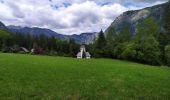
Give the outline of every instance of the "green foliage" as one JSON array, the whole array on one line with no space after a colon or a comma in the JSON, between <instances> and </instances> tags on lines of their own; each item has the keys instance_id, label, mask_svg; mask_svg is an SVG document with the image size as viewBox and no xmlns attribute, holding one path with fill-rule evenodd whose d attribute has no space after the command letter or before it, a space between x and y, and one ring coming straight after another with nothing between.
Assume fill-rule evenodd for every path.
<instances>
[{"instance_id":1,"label":"green foliage","mask_svg":"<svg viewBox=\"0 0 170 100\"><path fill-rule=\"evenodd\" d=\"M105 48L107 44L107 42L104 35L103 31L101 30L99 33L97 40L96 40L94 45L95 45L94 51L94 55L97 57L104 57L105 55Z\"/></svg>"},{"instance_id":2,"label":"green foliage","mask_svg":"<svg viewBox=\"0 0 170 100\"><path fill-rule=\"evenodd\" d=\"M6 39L10 37L11 33L9 31L0 29L0 39Z\"/></svg>"},{"instance_id":3,"label":"green foliage","mask_svg":"<svg viewBox=\"0 0 170 100\"><path fill-rule=\"evenodd\" d=\"M137 56L136 55L137 60L141 61L140 62L152 64L160 64L160 62L161 62L159 58L160 58L160 48L159 48L160 46L158 40L159 25L155 22L154 22L153 18L149 17L151 18L148 18L138 25L137 33L135 39L134 43L135 42L137 46L136 48Z\"/></svg>"},{"instance_id":4,"label":"green foliage","mask_svg":"<svg viewBox=\"0 0 170 100\"><path fill-rule=\"evenodd\" d=\"M106 44L106 40L103 32L102 29L99 33L98 38L96 41L96 48L100 49L104 47Z\"/></svg>"},{"instance_id":5,"label":"green foliage","mask_svg":"<svg viewBox=\"0 0 170 100\"><path fill-rule=\"evenodd\" d=\"M166 4L163 10L163 27L165 30L168 36L168 33L170 33L170 2Z\"/></svg>"},{"instance_id":6,"label":"green foliage","mask_svg":"<svg viewBox=\"0 0 170 100\"><path fill-rule=\"evenodd\" d=\"M158 41L159 41L161 53L161 61L165 64L166 64L165 51L165 47L169 42L168 38L170 38L165 34L167 33L160 32L159 35Z\"/></svg>"},{"instance_id":7,"label":"green foliage","mask_svg":"<svg viewBox=\"0 0 170 100\"><path fill-rule=\"evenodd\" d=\"M116 28L109 28L107 32L106 37L107 43L108 41L111 45L114 41L115 43L115 40L117 36L115 29Z\"/></svg>"},{"instance_id":8,"label":"green foliage","mask_svg":"<svg viewBox=\"0 0 170 100\"><path fill-rule=\"evenodd\" d=\"M162 19L163 31L159 33L159 38L161 53L161 58L163 63L166 64L167 61L165 52L165 48L169 43L170 45L170 1L164 6Z\"/></svg>"},{"instance_id":9,"label":"green foliage","mask_svg":"<svg viewBox=\"0 0 170 100\"><path fill-rule=\"evenodd\" d=\"M6 30L0 30L0 50L4 52L14 52L14 53L18 51L17 49L18 48L20 47L24 47L30 50L33 48L37 50L38 51L41 51L41 55L42 54L52 55L69 56L75 56L79 49L79 45L76 43L72 41L63 41L58 39L54 37L48 37L46 36L42 33L41 35L37 36L32 35L28 34L16 33L12 33ZM36 48L35 46L36 43ZM15 47L17 46L17 48ZM40 52L38 53L39 54Z\"/></svg>"},{"instance_id":10,"label":"green foliage","mask_svg":"<svg viewBox=\"0 0 170 100\"><path fill-rule=\"evenodd\" d=\"M156 23L152 17L150 17L146 19L140 23L139 24L137 27L137 33L136 37L138 40L142 40L147 37L151 35L152 35L157 38L158 38L158 35L160 27L158 23Z\"/></svg>"},{"instance_id":11,"label":"green foliage","mask_svg":"<svg viewBox=\"0 0 170 100\"><path fill-rule=\"evenodd\" d=\"M12 35L9 31L0 29L0 49L4 49L2 48L7 46L5 45L10 45L12 41L11 40Z\"/></svg>"},{"instance_id":12,"label":"green foliage","mask_svg":"<svg viewBox=\"0 0 170 100\"><path fill-rule=\"evenodd\" d=\"M99 54L103 54L100 56L104 57L115 58L128 60L155 65L158 65L162 63L160 57L162 53L161 52L159 40L159 32L160 28L159 24L155 22L155 20L151 17L141 21L138 25L137 28L137 32L135 36L132 36L131 32L129 30L129 26L123 28L120 32L116 33L113 27L108 29L106 33L106 44L105 41L104 44L102 42L104 41L104 36L102 31L100 32L98 40L95 42L95 46L93 46L94 50L95 53ZM95 51L95 48L96 49L98 50Z\"/></svg>"},{"instance_id":13,"label":"green foliage","mask_svg":"<svg viewBox=\"0 0 170 100\"><path fill-rule=\"evenodd\" d=\"M170 65L170 45L167 45L165 48L165 52L166 62L169 67Z\"/></svg>"},{"instance_id":14,"label":"green foliage","mask_svg":"<svg viewBox=\"0 0 170 100\"><path fill-rule=\"evenodd\" d=\"M137 59L145 63L154 64L160 64L160 58L159 60L160 56L160 53L159 44L157 40L151 35L152 36L149 36L142 41L139 41L137 44Z\"/></svg>"},{"instance_id":15,"label":"green foliage","mask_svg":"<svg viewBox=\"0 0 170 100\"><path fill-rule=\"evenodd\" d=\"M42 33L39 37L39 44L42 48L46 48L48 42L45 35L43 34ZM51 43L53 43L49 45L51 45L51 49L54 49L52 47L54 46L55 47L54 43L55 45L55 38L53 36L51 39Z\"/></svg>"},{"instance_id":16,"label":"green foliage","mask_svg":"<svg viewBox=\"0 0 170 100\"><path fill-rule=\"evenodd\" d=\"M75 57L78 52L79 52L79 48L80 46L79 45L75 43L75 41L71 39L69 42L69 53L71 57Z\"/></svg>"},{"instance_id":17,"label":"green foliage","mask_svg":"<svg viewBox=\"0 0 170 100\"><path fill-rule=\"evenodd\" d=\"M126 44L127 43L120 43L116 45L114 49L114 56L119 59L122 58L121 55L125 48L124 48Z\"/></svg>"},{"instance_id":18,"label":"green foliage","mask_svg":"<svg viewBox=\"0 0 170 100\"><path fill-rule=\"evenodd\" d=\"M107 40L106 47L104 47L108 49L105 49L105 51L106 57L113 58L114 56L114 47L115 49L117 35L114 28L109 28L107 33L106 36L106 42Z\"/></svg>"},{"instance_id":19,"label":"green foliage","mask_svg":"<svg viewBox=\"0 0 170 100\"><path fill-rule=\"evenodd\" d=\"M116 42L120 43L129 42L132 36L131 35L130 30L129 32L129 27L124 27L118 34L116 40Z\"/></svg>"},{"instance_id":20,"label":"green foliage","mask_svg":"<svg viewBox=\"0 0 170 100\"><path fill-rule=\"evenodd\" d=\"M126 43L125 47L123 48L125 48L122 53L121 56L123 59L130 60L135 60L137 55L137 53L136 49L137 45L133 42L129 42L131 43Z\"/></svg>"}]
</instances>

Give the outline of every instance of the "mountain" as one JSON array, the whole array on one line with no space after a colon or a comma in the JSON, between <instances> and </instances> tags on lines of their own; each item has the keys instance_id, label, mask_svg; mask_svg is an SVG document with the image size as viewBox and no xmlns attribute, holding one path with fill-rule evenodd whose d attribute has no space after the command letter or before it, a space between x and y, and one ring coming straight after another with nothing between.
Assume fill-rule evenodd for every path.
<instances>
[{"instance_id":1,"label":"mountain","mask_svg":"<svg viewBox=\"0 0 170 100\"><path fill-rule=\"evenodd\" d=\"M12 26L7 26L10 31L15 32L26 34L29 34L27 33L38 36L41 34L45 34L43 35L50 37L54 36L55 37L63 40L67 40L71 39L76 40L74 41L81 44L85 44L83 43L87 44L92 43L93 39L94 40L96 32L95 34L95 32L91 33L83 33L79 35L63 35L55 32L49 29L34 27L32 28L28 27Z\"/></svg>"},{"instance_id":2,"label":"mountain","mask_svg":"<svg viewBox=\"0 0 170 100\"><path fill-rule=\"evenodd\" d=\"M140 10L134 10L125 12L115 19L113 23L106 29L105 34L107 34L109 30L114 28L116 32L120 32L123 28L128 27L132 35L135 35L137 27L137 25L145 19L151 17L158 23L161 25L161 20L163 13L162 15L163 11L163 7L168 3L164 3L164 4L157 5L152 7L148 7Z\"/></svg>"},{"instance_id":3,"label":"mountain","mask_svg":"<svg viewBox=\"0 0 170 100\"><path fill-rule=\"evenodd\" d=\"M48 37L55 37L62 40L67 40L71 39L75 40L76 43L83 44L87 44L92 43L96 36L96 32L82 33L79 35L73 34L75 35L64 35L53 31L49 29L44 28L32 27L33 28L29 27L24 27L11 25L9 26L4 26L6 25L1 22L0 23L0 29L3 29L8 30L15 33L29 34L33 35L38 36L42 34L43 34Z\"/></svg>"},{"instance_id":4,"label":"mountain","mask_svg":"<svg viewBox=\"0 0 170 100\"><path fill-rule=\"evenodd\" d=\"M50 37L54 36L55 37L63 40L67 38L67 36L65 35L60 34L53 31L49 29L34 27L32 28L28 27L14 26L10 25L12 26L7 26L10 31L20 33L26 34L30 34L33 35L38 36L42 34L44 34L46 36Z\"/></svg>"},{"instance_id":5,"label":"mountain","mask_svg":"<svg viewBox=\"0 0 170 100\"><path fill-rule=\"evenodd\" d=\"M91 33L83 33L79 35L66 35L60 34L49 29L44 28L32 27L34 28L26 27L17 26L9 25L11 26L7 26L7 27L10 31L20 33L27 34L36 35L34 36L39 36L40 34L44 34L46 36L51 37L53 36L59 39L63 40L67 40L71 39L76 40L74 41L80 44L85 44L83 43L87 44L92 43L93 39L94 40L96 32L95 34L95 32Z\"/></svg>"},{"instance_id":6,"label":"mountain","mask_svg":"<svg viewBox=\"0 0 170 100\"><path fill-rule=\"evenodd\" d=\"M82 44L86 44L93 43L93 42L96 37L97 33L95 32L91 33L83 33L79 35L74 34L76 35L71 35L70 38L71 39L75 40L77 43L81 42Z\"/></svg>"},{"instance_id":7,"label":"mountain","mask_svg":"<svg viewBox=\"0 0 170 100\"><path fill-rule=\"evenodd\" d=\"M0 24L0 29L7 29L7 28L1 21Z\"/></svg>"}]
</instances>

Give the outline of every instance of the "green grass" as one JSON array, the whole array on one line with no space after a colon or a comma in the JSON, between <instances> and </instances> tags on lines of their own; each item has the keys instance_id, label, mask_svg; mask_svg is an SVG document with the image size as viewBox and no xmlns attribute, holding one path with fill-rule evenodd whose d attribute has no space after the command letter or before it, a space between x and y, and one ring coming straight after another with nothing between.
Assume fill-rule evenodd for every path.
<instances>
[{"instance_id":1,"label":"green grass","mask_svg":"<svg viewBox=\"0 0 170 100\"><path fill-rule=\"evenodd\" d=\"M162 67L157 67L128 62L115 60L105 59L77 59L60 57L38 56L29 55L11 54L6 54L0 53L0 100L130 100L166 100L170 99L170 68Z\"/></svg>"}]
</instances>

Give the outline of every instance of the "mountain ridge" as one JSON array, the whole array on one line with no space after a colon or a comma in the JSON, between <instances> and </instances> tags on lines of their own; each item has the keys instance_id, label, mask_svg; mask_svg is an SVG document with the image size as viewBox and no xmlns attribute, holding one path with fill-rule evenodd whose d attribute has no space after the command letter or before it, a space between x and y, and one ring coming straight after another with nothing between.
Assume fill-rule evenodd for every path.
<instances>
[{"instance_id":1,"label":"mountain ridge","mask_svg":"<svg viewBox=\"0 0 170 100\"><path fill-rule=\"evenodd\" d=\"M9 30L16 33L29 34L33 35L38 36L42 34L43 34L48 37L55 37L62 40L67 40L71 39L75 40L76 43L83 44L87 44L92 43L96 36L96 32L92 32L82 33L78 35L72 34L74 35L64 35L56 32L50 29L45 28L33 27L24 27L20 26L8 25L10 26L6 26L8 30Z\"/></svg>"},{"instance_id":2,"label":"mountain ridge","mask_svg":"<svg viewBox=\"0 0 170 100\"><path fill-rule=\"evenodd\" d=\"M161 21L163 13L163 7L168 3L164 3L162 4L156 5L151 7L147 7L142 9L137 10L133 10L127 11L123 13L115 19L107 29L106 28L105 34L107 34L109 30L114 28L117 33L121 31L123 28L128 27L132 35L135 35L136 33L137 25L145 19L151 17L161 26Z\"/></svg>"}]
</instances>

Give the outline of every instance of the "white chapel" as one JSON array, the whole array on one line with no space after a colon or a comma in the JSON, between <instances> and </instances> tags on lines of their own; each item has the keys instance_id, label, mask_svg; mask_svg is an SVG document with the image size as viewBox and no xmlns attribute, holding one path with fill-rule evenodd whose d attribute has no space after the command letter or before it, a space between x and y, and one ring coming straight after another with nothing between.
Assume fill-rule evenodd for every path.
<instances>
[{"instance_id":1,"label":"white chapel","mask_svg":"<svg viewBox=\"0 0 170 100\"><path fill-rule=\"evenodd\" d=\"M90 53L88 52L86 52L85 45L81 45L80 50L81 51L77 53L77 58L82 59L83 58L90 59L91 57Z\"/></svg>"}]
</instances>

